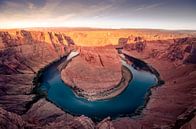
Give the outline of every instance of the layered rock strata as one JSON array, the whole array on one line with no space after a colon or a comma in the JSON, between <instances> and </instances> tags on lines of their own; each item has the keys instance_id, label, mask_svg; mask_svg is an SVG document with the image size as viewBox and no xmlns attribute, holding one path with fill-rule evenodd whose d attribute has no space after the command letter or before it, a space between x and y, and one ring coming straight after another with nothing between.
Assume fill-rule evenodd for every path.
<instances>
[{"instance_id":1,"label":"layered rock strata","mask_svg":"<svg viewBox=\"0 0 196 129\"><path fill-rule=\"evenodd\" d=\"M130 74L128 69L124 68L121 64L121 61L119 56L116 50L112 48L106 48L100 47L96 48L90 47L83 48L83 47L79 49L80 53L77 57L75 57L67 64L65 68L62 69L61 73L61 77L64 82L73 88L77 95L82 96L86 98L88 98L88 100L96 100L110 98L115 96L121 93L126 87L131 78L131 74Z\"/></svg>"},{"instance_id":2,"label":"layered rock strata","mask_svg":"<svg viewBox=\"0 0 196 129\"><path fill-rule=\"evenodd\" d=\"M77 31L67 30L64 34L68 36L79 45L99 45L117 44L120 37L126 38L129 36L133 35L133 41L136 36L142 36L146 41L146 45L143 50L138 52L137 47L132 46L132 37L127 41L123 49L131 56L141 59L150 64L158 70L163 80L165 80L165 84L160 87L154 88L152 90L152 94L148 103L140 116L133 118L128 117L112 120L108 118L101 122L95 123L89 118L82 116L73 116L61 110L53 104L44 99L33 102L35 94L30 93L34 87L32 81L37 71L65 54L69 52L68 47L60 43L59 38L58 40L54 34L55 33L61 34L56 30L48 30L52 33L53 37L48 35L48 31L31 31L23 32L20 30L4 30L0 32L0 129L21 129L25 128L32 129L38 129L45 128L50 129L61 128L65 128L69 129L73 128L90 129L96 128L101 129L142 129L174 129L178 128L185 129L195 129L195 116L196 98L195 77L196 79L195 53L193 34L187 33L169 32L142 30L143 31L135 30L128 31L124 30L114 30L106 31L94 30L93 34L87 35L92 31ZM92 44L91 43L92 39L87 39L91 37L95 37L98 39ZM104 34L113 37L105 40ZM62 40L65 44L68 41ZM28 105L29 102L34 104L32 105ZM154 38L154 42L150 40Z\"/></svg>"}]
</instances>

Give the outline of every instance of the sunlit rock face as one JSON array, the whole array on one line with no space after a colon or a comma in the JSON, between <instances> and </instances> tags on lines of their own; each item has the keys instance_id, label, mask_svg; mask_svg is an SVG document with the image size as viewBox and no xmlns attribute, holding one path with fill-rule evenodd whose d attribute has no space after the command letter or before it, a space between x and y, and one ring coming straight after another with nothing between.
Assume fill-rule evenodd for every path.
<instances>
[{"instance_id":1,"label":"sunlit rock face","mask_svg":"<svg viewBox=\"0 0 196 129\"><path fill-rule=\"evenodd\" d=\"M115 87L121 82L122 78L122 67L120 58L117 52L114 48L94 47L81 47L78 51L80 52L79 56L73 58L61 72L61 77L64 82L77 90L77 89L83 91L87 94L91 95L100 93L111 89Z\"/></svg>"},{"instance_id":2,"label":"sunlit rock face","mask_svg":"<svg viewBox=\"0 0 196 129\"><path fill-rule=\"evenodd\" d=\"M0 55L0 67L1 65L0 72L2 74L7 74L28 73L34 73L39 69L37 65L44 64L44 65L48 62L50 62L58 58L63 56L68 50L68 49L65 50L66 46L65 39L63 44L59 42L61 41L57 40L53 41L55 38L55 36L51 37L50 38L47 32L31 31L19 30L15 30L17 31L10 31L8 32L4 31L0 32L0 50L1 48Z\"/></svg>"},{"instance_id":3,"label":"sunlit rock face","mask_svg":"<svg viewBox=\"0 0 196 129\"><path fill-rule=\"evenodd\" d=\"M70 85L75 85L80 88L86 90L100 89L101 88L105 89L111 88L116 85L120 82L122 76L121 73L121 65L119 55L118 55L116 50L114 49L107 49L105 50L101 48L81 48L80 51L80 55L74 58L67 66L62 72L62 79Z\"/></svg>"},{"instance_id":4,"label":"sunlit rock face","mask_svg":"<svg viewBox=\"0 0 196 129\"><path fill-rule=\"evenodd\" d=\"M130 55L144 60L144 61L149 63L158 70L161 76L165 81L164 85L152 90L152 94L146 108L143 112L143 114L140 119L124 118L113 120L109 119L99 124L95 123L88 126L91 129L93 125L98 128L105 127L118 129L121 128L128 127L137 129L142 127L146 129L159 128L175 128L175 125L178 125L177 118L184 113L188 116L191 111L188 107L193 107L193 113L195 109L195 85L196 71L195 64L196 55L193 35L190 33L177 33L168 31L136 30L88 30L90 31L82 30L66 30L60 31L56 30L32 30L27 32L19 30L4 30L0 31L0 128L14 129L29 128L72 128L85 128L89 124L85 124L85 127L82 126L84 122L91 123L86 118L78 119L78 118L60 110L59 108L46 100L42 101L33 102L35 95L31 92L34 87L32 81L38 71L45 66L69 52L68 44L73 44L73 40L76 45L95 46L100 46L112 44L117 46L120 38L129 38L126 45L123 49L126 49L130 54ZM146 46L142 52L139 51L130 45L138 35L146 40ZM195 123L195 116L190 122L182 127L183 129ZM191 119L186 119L182 122L182 117L179 117L179 126ZM189 37L189 40L185 41L185 37ZM30 103L32 104L30 107L26 106ZM183 64L183 62L187 62L189 64Z\"/></svg>"},{"instance_id":5,"label":"sunlit rock face","mask_svg":"<svg viewBox=\"0 0 196 129\"><path fill-rule=\"evenodd\" d=\"M82 29L77 29L51 28L42 28L38 29L30 29L27 31L34 32L41 32L43 33L45 37L45 41L50 41L50 34L52 34L53 39L54 43L58 43L62 42L65 44L70 43L68 44L72 44L73 41L76 45L83 46L97 46L114 45L118 45L119 43L119 39L124 38L126 39L127 43L134 43L135 41L142 40L151 41L164 40L181 38L185 37L189 37L193 35L192 33L177 33L174 31L151 30L123 29L125 30L117 29L90 29L86 28ZM13 35L15 31L16 30L13 31Z\"/></svg>"}]
</instances>

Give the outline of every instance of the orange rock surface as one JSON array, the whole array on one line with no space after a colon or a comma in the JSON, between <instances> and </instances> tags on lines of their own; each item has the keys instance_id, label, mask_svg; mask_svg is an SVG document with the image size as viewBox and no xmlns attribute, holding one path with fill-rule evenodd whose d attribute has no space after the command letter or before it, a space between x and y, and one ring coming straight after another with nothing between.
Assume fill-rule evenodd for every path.
<instances>
[{"instance_id":1,"label":"orange rock surface","mask_svg":"<svg viewBox=\"0 0 196 129\"><path fill-rule=\"evenodd\" d=\"M131 29L119 29L121 30L115 29L84 29L77 29L48 28L35 28L37 29L17 30L18 29L14 30L15 29L9 30L2 30L2 32L6 32L13 40L14 38L13 44L15 40L16 41L22 43L26 42L23 40L27 40L28 42L35 41L42 42L46 42L53 45L66 45L74 43L77 45L82 46L97 46L114 45L118 45L119 43L119 39L122 38L128 38L128 43L133 43L135 39L135 37L141 37L146 40L149 41L164 40L180 38L194 36L192 35L196 35L195 33L186 32L176 33L175 31L155 30L151 30ZM0 35L0 47L3 47L1 43L2 38ZM17 45L19 45L18 42Z\"/></svg>"},{"instance_id":2,"label":"orange rock surface","mask_svg":"<svg viewBox=\"0 0 196 129\"><path fill-rule=\"evenodd\" d=\"M138 129L142 128L146 129L173 128L190 129L195 129L195 119L196 95L195 97L196 90L195 86L196 82L195 48L196 40L192 38L196 33L181 31L146 30L103 30L63 29L57 28L59 29L32 29L26 32L19 30L0 30L0 128L55 128L92 128L105 129L105 127L117 129L124 129L125 127L133 129ZM31 90L36 86L31 83L33 79L36 75L37 71L59 58L67 53L69 47L65 46L73 40L78 45L96 45L96 46L112 44L118 44L119 38L127 38L133 34L133 39L130 37L128 43L131 43L135 36L139 36L150 42L146 42L146 47L142 52L138 52L136 48L128 44L126 45L124 49L129 52L131 56L141 59L150 64L159 71L161 77L166 83L160 87L154 88L153 87L150 99L142 113L139 117L133 118L128 117L115 119L116 120L107 119L97 123L91 122L91 119L82 117L73 116L61 110L56 106L44 99L35 102L35 95ZM101 40L107 38L103 35L110 32L109 40ZM56 34L64 34L63 40ZM77 34L87 35L85 39ZM31 106L27 105L27 104L34 102ZM52 32L50 37L48 32ZM85 127L82 124L87 123Z\"/></svg>"},{"instance_id":3,"label":"orange rock surface","mask_svg":"<svg viewBox=\"0 0 196 129\"><path fill-rule=\"evenodd\" d=\"M82 48L81 47L79 56L76 57L71 60L66 67L62 70L61 75L62 78L65 83L73 87L76 87L83 90L88 91L105 90L110 89L114 87L120 83L122 76L121 69L121 65L120 58L116 50L115 49L97 48Z\"/></svg>"}]
</instances>

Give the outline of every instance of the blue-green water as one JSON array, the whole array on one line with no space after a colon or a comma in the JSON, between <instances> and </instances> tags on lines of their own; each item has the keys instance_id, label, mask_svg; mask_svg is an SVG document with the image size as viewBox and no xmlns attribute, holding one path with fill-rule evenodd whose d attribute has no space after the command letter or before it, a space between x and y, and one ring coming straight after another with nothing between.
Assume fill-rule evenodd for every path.
<instances>
[{"instance_id":1,"label":"blue-green water","mask_svg":"<svg viewBox=\"0 0 196 129\"><path fill-rule=\"evenodd\" d=\"M92 118L101 119L106 117L109 116L113 118L120 116L134 113L138 107L142 106L144 104L146 95L151 87L157 85L157 77L149 72L136 70L130 65L123 63L124 64L129 68L133 75L133 77L129 84L129 86L119 95L110 99L105 100L91 101L86 100L85 98L79 97L75 95L73 90L65 84L63 82L60 77L60 73L57 68L59 64L64 60L62 58L62 60L55 63L49 66L43 73L41 77L41 86L39 87L39 91L40 93L45 92L47 93L46 97L56 105L63 109L63 110L71 113L77 115L84 115L88 116Z\"/></svg>"}]
</instances>

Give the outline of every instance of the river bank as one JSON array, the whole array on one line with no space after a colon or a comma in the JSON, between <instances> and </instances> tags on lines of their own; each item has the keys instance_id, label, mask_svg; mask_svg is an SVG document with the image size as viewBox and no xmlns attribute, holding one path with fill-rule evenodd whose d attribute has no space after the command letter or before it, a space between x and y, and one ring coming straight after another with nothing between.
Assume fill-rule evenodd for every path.
<instances>
[{"instance_id":1,"label":"river bank","mask_svg":"<svg viewBox=\"0 0 196 129\"><path fill-rule=\"evenodd\" d=\"M113 97L119 94L127 87L128 83L131 79L131 74L128 74L129 70L123 67L121 63L120 58L117 52L114 48L100 47L81 47L77 50L79 54L72 59L72 57L69 61L65 61L66 67L61 67L61 77L65 84L69 85L75 92L78 96L87 98L88 100L92 101L112 98Z\"/></svg>"},{"instance_id":2,"label":"river bank","mask_svg":"<svg viewBox=\"0 0 196 129\"><path fill-rule=\"evenodd\" d=\"M145 100L145 96L148 91L150 87L157 85L157 78L149 72L137 70L130 65L126 64L126 62L123 63L123 74L125 78L121 84L116 88L106 92L110 94L101 93L100 95L102 99L98 100L90 101L83 96L82 97L77 95L75 90L69 86L63 83L60 76L59 65L65 61L60 61L55 64L53 64L47 69L45 71L41 78L42 78L41 86L39 89L39 93L48 93L44 95L47 99L65 111L70 113L74 115L85 115L95 120L100 120L108 116L115 118L122 116L126 116L129 114L133 114L138 107L142 105ZM130 80L130 74L133 80ZM113 105L118 105L115 107L111 106ZM107 100L102 98L107 97ZM122 93L120 90L122 87ZM119 95L115 95L116 92ZM93 95L88 97L94 97ZM76 107L80 107L79 109Z\"/></svg>"},{"instance_id":3,"label":"river bank","mask_svg":"<svg viewBox=\"0 0 196 129\"><path fill-rule=\"evenodd\" d=\"M141 32L134 36L149 37L148 41L151 40L151 36L157 38L150 42L146 42L146 47L143 52L138 52L133 48L127 49L130 53L130 55L143 60L158 70L160 74L161 78L165 80L165 84L160 87L153 88L149 101L139 116L119 118L114 120L109 118L97 123L92 121L89 117L81 116L73 116L59 108L44 98L39 100L28 108L26 107L27 103L31 102L36 95L30 93L34 87L32 81L37 71L64 54L65 47L57 37L60 35L56 32L53 32L51 37L48 36L48 32L36 31L25 31L17 30L18 35L16 35L16 30L11 32L8 30L4 30L0 35L1 39L0 44L1 49L0 54L0 66L1 70L0 79L0 128L4 129L19 129L24 128L35 129L46 128L50 129L59 128L76 128L91 129L95 128L102 129L109 129L113 128L118 129L124 128L135 129L150 129L154 128L157 129L161 128L166 129L176 128L185 129L194 128L195 113L195 86L196 70L194 62L195 56L195 50L192 50L191 44L193 44L193 36L188 35L183 35L179 32L180 37L176 37L176 32L168 32L168 38L165 37L160 30L157 36L157 31L148 33L150 31ZM126 38L136 31L127 32L127 35L122 34L124 30L120 30L115 34L121 34L116 37L116 44L119 38ZM187 55L192 57L188 59L188 63L182 63L187 61ZM76 43L81 41L83 38L79 37ZM102 41L106 45L111 43ZM91 39L89 45L94 41L95 40ZM26 35L21 35L22 31ZM62 43L66 43L65 39ZM184 55L183 59L181 55ZM82 29L80 32L83 33Z\"/></svg>"}]
</instances>

